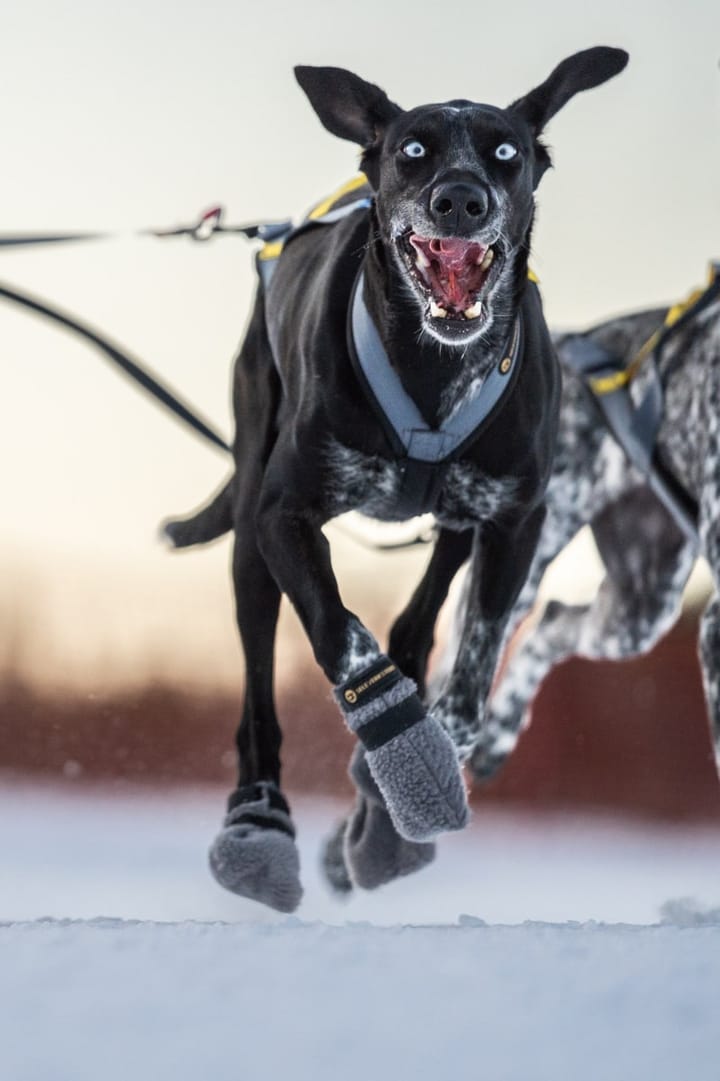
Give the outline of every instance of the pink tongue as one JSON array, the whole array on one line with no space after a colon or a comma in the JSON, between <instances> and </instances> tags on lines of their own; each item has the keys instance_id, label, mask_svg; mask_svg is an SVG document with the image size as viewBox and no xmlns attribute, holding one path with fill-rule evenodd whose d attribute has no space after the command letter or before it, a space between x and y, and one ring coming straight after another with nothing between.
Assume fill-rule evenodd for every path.
<instances>
[{"instance_id":1,"label":"pink tongue","mask_svg":"<svg viewBox=\"0 0 720 1081\"><path fill-rule=\"evenodd\" d=\"M458 237L436 238L424 238L414 234L410 238L411 244L429 260L429 265L425 265L422 272L434 295L436 302L447 309L463 311L473 303L475 294L483 279L478 264L487 251L487 246Z\"/></svg>"},{"instance_id":2,"label":"pink tongue","mask_svg":"<svg viewBox=\"0 0 720 1081\"><path fill-rule=\"evenodd\" d=\"M429 249L432 254L441 256L443 264L463 264L471 246L480 247L460 238L449 237L451 238L433 238L428 245Z\"/></svg>"}]
</instances>

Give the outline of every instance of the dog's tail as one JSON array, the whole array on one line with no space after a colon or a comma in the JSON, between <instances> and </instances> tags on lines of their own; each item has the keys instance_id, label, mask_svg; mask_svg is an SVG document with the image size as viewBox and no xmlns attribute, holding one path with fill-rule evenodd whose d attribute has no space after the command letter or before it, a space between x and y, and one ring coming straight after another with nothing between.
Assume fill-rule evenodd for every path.
<instances>
[{"instance_id":1,"label":"dog's tail","mask_svg":"<svg viewBox=\"0 0 720 1081\"><path fill-rule=\"evenodd\" d=\"M213 541L231 530L233 526L233 509L232 492L233 480L232 476L210 501L189 518L166 520L161 527L161 536L175 548L184 548Z\"/></svg>"}]
</instances>

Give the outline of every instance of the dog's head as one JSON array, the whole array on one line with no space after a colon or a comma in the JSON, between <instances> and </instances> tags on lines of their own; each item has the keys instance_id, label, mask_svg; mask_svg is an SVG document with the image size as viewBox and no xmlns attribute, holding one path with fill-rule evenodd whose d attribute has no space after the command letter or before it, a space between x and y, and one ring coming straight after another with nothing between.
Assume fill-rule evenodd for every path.
<instances>
[{"instance_id":1,"label":"dog's head","mask_svg":"<svg viewBox=\"0 0 720 1081\"><path fill-rule=\"evenodd\" d=\"M533 216L535 189L551 161L539 135L548 121L575 93L601 84L624 69L629 55L620 49L598 47L575 54L561 63L543 83L505 109L461 100L403 110L378 87L345 70L328 67L296 67L296 76L323 124L330 131L363 147L361 167L374 190L382 240L419 307L424 328L443 344L465 344L490 328L496 306L512 286L519 256L524 271Z\"/></svg>"}]
</instances>

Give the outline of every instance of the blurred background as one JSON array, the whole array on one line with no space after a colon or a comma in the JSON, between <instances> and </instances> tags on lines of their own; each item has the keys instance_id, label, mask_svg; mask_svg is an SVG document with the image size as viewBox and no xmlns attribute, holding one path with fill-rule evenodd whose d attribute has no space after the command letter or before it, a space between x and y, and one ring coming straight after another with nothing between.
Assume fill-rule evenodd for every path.
<instances>
[{"instance_id":1,"label":"blurred background","mask_svg":"<svg viewBox=\"0 0 720 1081\"><path fill-rule=\"evenodd\" d=\"M2 14L3 186L0 232L99 230L122 234L109 241L0 251L0 279L75 313L136 353L229 436L229 368L250 307L253 285L252 244L222 236L207 244L135 237L134 230L191 222L206 207L222 202L231 223L297 216L356 171L356 151L324 132L291 75L296 62L346 66L382 86L403 106L463 96L505 105L544 79L557 62L578 49L601 43L626 47L632 60L622 77L571 102L546 132L556 165L540 186L533 258L552 328L583 327L621 311L672 302L704 279L707 260L718 255L718 179L720 175L720 7L709 0L620 2L581 7L562 0L494 5L457 0L450 10L406 0L352 4L307 0L303 5L185 0L135 2L26 0ZM5 784L48 780L67 789L217 785L217 814L234 776L233 738L242 687L242 667L232 613L228 540L194 553L169 554L156 538L161 519L196 507L224 477L227 461L182 429L77 339L0 300L0 455L4 507L0 532L0 772ZM473 797L503 807L576 808L671 821L719 821L720 806L695 655L696 621L707 585L700 571L677 629L649 657L617 666L571 661L549 679L536 702L533 724L502 775ZM287 787L298 793L344 797L349 741L292 613L284 611L277 667ZM383 635L422 571L428 550L372 554L330 526L335 561L346 602ZM599 573L592 545L584 537L552 572L547 591L577 599L594 591Z\"/></svg>"}]
</instances>

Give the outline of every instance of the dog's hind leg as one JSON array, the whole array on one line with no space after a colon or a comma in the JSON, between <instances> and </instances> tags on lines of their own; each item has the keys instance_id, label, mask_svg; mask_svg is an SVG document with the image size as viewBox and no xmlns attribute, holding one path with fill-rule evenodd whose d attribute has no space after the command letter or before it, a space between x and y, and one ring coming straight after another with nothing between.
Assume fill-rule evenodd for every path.
<instances>
[{"instance_id":1,"label":"dog's hind leg","mask_svg":"<svg viewBox=\"0 0 720 1081\"><path fill-rule=\"evenodd\" d=\"M716 767L720 775L720 596L716 591L708 603L702 615L700 632L699 649L704 687L715 754Z\"/></svg>"},{"instance_id":2,"label":"dog's hind leg","mask_svg":"<svg viewBox=\"0 0 720 1081\"><path fill-rule=\"evenodd\" d=\"M702 549L712 574L715 590L702 615L700 629L699 648L704 688L715 752L716 766L720 774L720 521L718 517L718 507L720 503L720 477L711 476L706 480L703 496L701 512L701 529ZM717 468L717 454L709 455L706 468L709 472Z\"/></svg>"},{"instance_id":3,"label":"dog's hind leg","mask_svg":"<svg viewBox=\"0 0 720 1081\"><path fill-rule=\"evenodd\" d=\"M473 553L466 590L466 601L463 628L451 670L431 710L450 734L461 759L467 757L475 745L482 729L486 705L503 639L535 557L546 512L543 504L537 504L529 511L510 519L478 527L475 532Z\"/></svg>"},{"instance_id":4,"label":"dog's hind leg","mask_svg":"<svg viewBox=\"0 0 720 1081\"><path fill-rule=\"evenodd\" d=\"M473 534L471 530L457 532L441 528L426 570L411 599L392 626L389 638L389 654L408 676L416 681L420 695L424 696L428 659L434 643L435 623L456 573L471 555Z\"/></svg>"},{"instance_id":5,"label":"dog's hind leg","mask_svg":"<svg viewBox=\"0 0 720 1081\"><path fill-rule=\"evenodd\" d=\"M373 889L424 867L435 857L435 843L408 841L396 831L379 790L367 765L362 747L359 743L352 754L348 772L356 789L356 798L352 810L339 824L323 847L322 868L329 885L338 893L347 893L355 884L365 889ZM434 640L435 623L455 574L470 555L473 531L455 532L441 528L427 568L409 603L393 624L389 640L389 655L407 676L415 680L420 695L424 695L427 663Z\"/></svg>"},{"instance_id":6,"label":"dog's hind leg","mask_svg":"<svg viewBox=\"0 0 720 1081\"><path fill-rule=\"evenodd\" d=\"M623 659L648 651L670 627L678 614L683 588L693 566L695 551L668 513L648 489L633 489L602 511L591 525L607 574L591 604L571 605L549 601L536 627L531 630L510 662L493 694L485 728L470 760L473 774L483 781L494 774L512 751L528 715L528 709L542 680L557 663L573 654L593 659Z\"/></svg>"}]
</instances>

